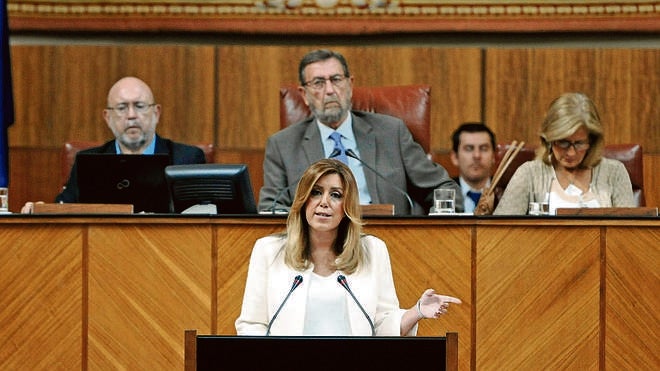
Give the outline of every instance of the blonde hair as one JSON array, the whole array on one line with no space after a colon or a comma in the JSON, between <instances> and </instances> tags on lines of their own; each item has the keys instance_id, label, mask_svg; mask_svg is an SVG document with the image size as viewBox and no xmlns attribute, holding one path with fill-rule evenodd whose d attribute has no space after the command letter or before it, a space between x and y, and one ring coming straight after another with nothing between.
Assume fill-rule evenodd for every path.
<instances>
[{"instance_id":1,"label":"blonde hair","mask_svg":"<svg viewBox=\"0 0 660 371\"><path fill-rule=\"evenodd\" d=\"M552 142L564 139L572 135L581 128L585 128L588 133L590 146L579 168L589 168L598 164L601 160L604 146L603 130L597 109L591 99L582 93L575 92L562 94L551 103L542 125L541 138L542 145L537 149L536 156L547 164L551 164L551 150Z\"/></svg>"},{"instance_id":2,"label":"blonde hair","mask_svg":"<svg viewBox=\"0 0 660 371\"><path fill-rule=\"evenodd\" d=\"M292 205L290 209L287 221L287 238L285 244L285 264L297 270L303 270L310 267L309 225L304 210L313 188L321 177L331 174L337 174L341 179L344 195L343 207L345 216L340 223L334 249L336 255L335 268L349 274L354 273L360 265L364 263L365 257L361 243L362 228L361 211L359 203L359 196L356 181L350 169L342 162L332 159L323 159L309 166L302 176L298 184Z\"/></svg>"}]
</instances>

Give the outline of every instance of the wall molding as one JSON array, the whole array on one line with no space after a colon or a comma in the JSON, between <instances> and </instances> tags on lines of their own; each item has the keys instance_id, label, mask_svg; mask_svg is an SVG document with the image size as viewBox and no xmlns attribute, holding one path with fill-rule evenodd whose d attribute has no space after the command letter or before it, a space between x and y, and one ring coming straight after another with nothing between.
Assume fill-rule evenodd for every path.
<instances>
[{"instance_id":1,"label":"wall molding","mask_svg":"<svg viewBox=\"0 0 660 371\"><path fill-rule=\"evenodd\" d=\"M238 0L176 1L172 0L92 1L62 0L58 1L32 0L8 0L8 10L11 30L20 31L171 31L264 34L270 33L323 35L439 32L592 32L596 31L641 32L660 32L660 2L645 0L598 0L586 2L575 0L541 0L523 1L493 0L480 1L450 0Z\"/></svg>"}]
</instances>

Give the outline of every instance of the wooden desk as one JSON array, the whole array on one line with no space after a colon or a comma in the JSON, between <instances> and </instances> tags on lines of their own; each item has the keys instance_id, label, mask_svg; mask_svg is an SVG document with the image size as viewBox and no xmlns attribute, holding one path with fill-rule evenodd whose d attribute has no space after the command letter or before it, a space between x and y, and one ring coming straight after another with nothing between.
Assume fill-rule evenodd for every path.
<instances>
[{"instance_id":1,"label":"wooden desk","mask_svg":"<svg viewBox=\"0 0 660 371\"><path fill-rule=\"evenodd\" d=\"M384 217L367 219L366 231L384 239L389 247L399 299L403 307L410 307L427 287L461 298L465 304L453 306L446 317L421 322L419 336L439 336L447 332L459 332L459 369L654 369L660 364L658 331L660 299L660 222L659 218L613 219L562 217L539 218L461 217L405 218ZM51 367L66 369L147 369L178 370L183 368L183 330L193 328L208 334L234 334L234 321L239 314L249 256L256 238L284 229L284 216L232 217L131 215L127 216L87 216L11 215L0 217L0 333L4 334L0 351L0 369L36 369Z\"/></svg>"}]
</instances>

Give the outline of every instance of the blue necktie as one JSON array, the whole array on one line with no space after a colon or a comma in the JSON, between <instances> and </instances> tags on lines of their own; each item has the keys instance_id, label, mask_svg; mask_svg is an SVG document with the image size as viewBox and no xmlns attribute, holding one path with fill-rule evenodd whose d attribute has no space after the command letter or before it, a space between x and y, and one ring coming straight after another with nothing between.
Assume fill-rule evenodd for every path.
<instances>
[{"instance_id":1,"label":"blue necktie","mask_svg":"<svg viewBox=\"0 0 660 371\"><path fill-rule=\"evenodd\" d=\"M343 145L341 141L341 134L337 132L333 132L330 136L331 139L335 142L335 146L333 150L333 152L338 149L339 153L339 154L334 157L347 165L348 165L348 158L346 154L346 149Z\"/></svg>"},{"instance_id":2,"label":"blue necktie","mask_svg":"<svg viewBox=\"0 0 660 371\"><path fill-rule=\"evenodd\" d=\"M475 205L477 205L479 200L481 196L481 193L479 192L474 192L470 190L467 192L467 196L471 199L472 199Z\"/></svg>"}]
</instances>

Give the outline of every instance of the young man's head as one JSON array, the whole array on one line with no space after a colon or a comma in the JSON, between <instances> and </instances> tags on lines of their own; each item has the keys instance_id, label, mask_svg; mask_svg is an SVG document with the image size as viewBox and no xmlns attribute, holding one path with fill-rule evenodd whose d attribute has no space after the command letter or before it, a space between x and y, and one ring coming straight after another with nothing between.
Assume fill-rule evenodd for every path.
<instances>
[{"instance_id":1,"label":"young man's head","mask_svg":"<svg viewBox=\"0 0 660 371\"><path fill-rule=\"evenodd\" d=\"M451 160L454 165L458 167L460 177L475 190L479 190L485 187L492 173L495 162L495 154L496 142L494 133L483 123L469 122L461 125L455 130L452 136L452 145Z\"/></svg>"}]
</instances>

